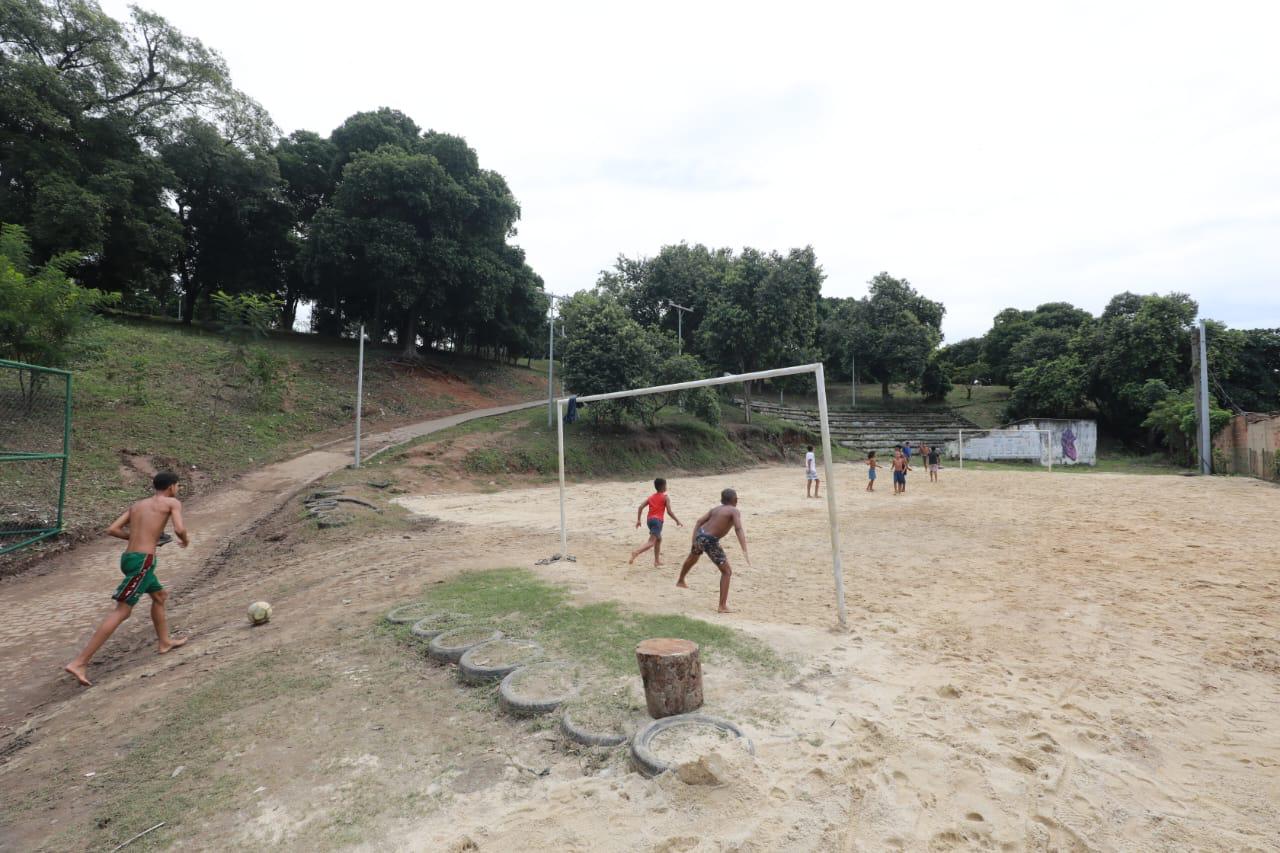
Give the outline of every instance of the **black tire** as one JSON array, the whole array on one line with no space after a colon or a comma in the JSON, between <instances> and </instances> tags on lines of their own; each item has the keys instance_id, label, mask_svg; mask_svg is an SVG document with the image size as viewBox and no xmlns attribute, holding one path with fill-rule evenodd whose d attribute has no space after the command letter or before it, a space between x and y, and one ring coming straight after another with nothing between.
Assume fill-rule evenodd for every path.
<instances>
[{"instance_id":1,"label":"black tire","mask_svg":"<svg viewBox=\"0 0 1280 853\"><path fill-rule=\"evenodd\" d=\"M519 716L537 716L553 712L577 693L577 685L571 685L561 696L533 698L519 693L518 689L514 684L522 672L533 667L559 668L568 669L571 665L565 662L548 661L520 667L504 677L499 686L500 705L510 713Z\"/></svg>"},{"instance_id":2,"label":"black tire","mask_svg":"<svg viewBox=\"0 0 1280 853\"><path fill-rule=\"evenodd\" d=\"M441 663L457 663L467 650L482 643L502 638L502 632L487 626L464 625L442 632L428 642L427 653L433 659ZM478 635L473 633L457 636L463 631L468 632L483 631Z\"/></svg>"},{"instance_id":3,"label":"black tire","mask_svg":"<svg viewBox=\"0 0 1280 853\"><path fill-rule=\"evenodd\" d=\"M432 613L413 623L410 629L412 635L425 642L429 641L445 631L460 627L468 621L469 617L462 614L440 611Z\"/></svg>"},{"instance_id":4,"label":"black tire","mask_svg":"<svg viewBox=\"0 0 1280 853\"><path fill-rule=\"evenodd\" d=\"M746 748L754 755L754 745L736 725L729 721L707 715L693 713L672 716L656 720L637 733L632 742L631 750L633 761L642 774L652 777L672 769L672 765L664 761L651 751L650 746L654 737L661 732L674 727L692 724L702 726L709 726L726 731L745 741Z\"/></svg>"},{"instance_id":5,"label":"black tire","mask_svg":"<svg viewBox=\"0 0 1280 853\"><path fill-rule=\"evenodd\" d=\"M397 606L386 613L385 620L393 624L411 624L434 612L432 605L427 602L410 602L412 603Z\"/></svg>"},{"instance_id":6,"label":"black tire","mask_svg":"<svg viewBox=\"0 0 1280 853\"><path fill-rule=\"evenodd\" d=\"M533 641L513 639L490 640L472 647L462 654L458 662L460 680L470 684L479 684L501 680L512 672L537 660L543 653L542 647ZM488 666L475 663L472 659L480 656L493 643L506 643L523 647L528 651L519 659L510 663Z\"/></svg>"},{"instance_id":7,"label":"black tire","mask_svg":"<svg viewBox=\"0 0 1280 853\"><path fill-rule=\"evenodd\" d=\"M571 716L572 708L566 708L562 713L560 721L561 731L569 740L581 745L592 747L614 747L622 745L629 740L629 736L623 733L594 731L586 728L574 722Z\"/></svg>"}]
</instances>

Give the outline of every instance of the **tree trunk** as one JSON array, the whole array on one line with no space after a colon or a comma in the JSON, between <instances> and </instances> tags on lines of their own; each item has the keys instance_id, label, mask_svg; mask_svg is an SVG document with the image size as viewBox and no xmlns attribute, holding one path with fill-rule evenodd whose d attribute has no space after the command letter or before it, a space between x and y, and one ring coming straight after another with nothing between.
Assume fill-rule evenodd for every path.
<instances>
[{"instance_id":1,"label":"tree trunk","mask_svg":"<svg viewBox=\"0 0 1280 853\"><path fill-rule=\"evenodd\" d=\"M881 381L882 391L882 398L887 400L891 397L890 388L890 383L887 379Z\"/></svg>"},{"instance_id":2,"label":"tree trunk","mask_svg":"<svg viewBox=\"0 0 1280 853\"><path fill-rule=\"evenodd\" d=\"M415 306L408 309L404 323L401 329L401 341L403 345L401 354L402 358L410 359L417 358L417 338L418 310Z\"/></svg>"},{"instance_id":3,"label":"tree trunk","mask_svg":"<svg viewBox=\"0 0 1280 853\"><path fill-rule=\"evenodd\" d=\"M654 719L695 711L703 705L702 676L698 644L688 640L671 638L656 638L643 641L636 647L636 656L644 687L648 712Z\"/></svg>"},{"instance_id":4,"label":"tree trunk","mask_svg":"<svg viewBox=\"0 0 1280 853\"><path fill-rule=\"evenodd\" d=\"M751 423L751 381L747 381L743 383L744 395L744 402L745 420L747 424Z\"/></svg>"}]
</instances>

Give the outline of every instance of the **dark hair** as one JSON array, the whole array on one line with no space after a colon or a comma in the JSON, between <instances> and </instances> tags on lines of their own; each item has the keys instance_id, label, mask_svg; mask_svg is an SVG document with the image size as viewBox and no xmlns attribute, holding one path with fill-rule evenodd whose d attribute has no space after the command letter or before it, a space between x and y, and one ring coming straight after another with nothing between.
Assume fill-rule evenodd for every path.
<instances>
[{"instance_id":1,"label":"dark hair","mask_svg":"<svg viewBox=\"0 0 1280 853\"><path fill-rule=\"evenodd\" d=\"M161 471L154 476L153 481L153 487L155 491L162 491L179 482L178 475L170 471Z\"/></svg>"},{"instance_id":2,"label":"dark hair","mask_svg":"<svg viewBox=\"0 0 1280 853\"><path fill-rule=\"evenodd\" d=\"M812 445L808 445L807 448L808 451L812 451L814 450L814 446Z\"/></svg>"},{"instance_id":3,"label":"dark hair","mask_svg":"<svg viewBox=\"0 0 1280 853\"><path fill-rule=\"evenodd\" d=\"M729 504L738 498L736 492L733 488L727 488L721 491L721 504Z\"/></svg>"},{"instance_id":4,"label":"dark hair","mask_svg":"<svg viewBox=\"0 0 1280 853\"><path fill-rule=\"evenodd\" d=\"M872 450L868 452L868 458L873 458L877 455L875 450Z\"/></svg>"},{"instance_id":5,"label":"dark hair","mask_svg":"<svg viewBox=\"0 0 1280 853\"><path fill-rule=\"evenodd\" d=\"M654 479L653 483L656 491L664 491L667 485L667 481L663 478L659 477Z\"/></svg>"}]
</instances>

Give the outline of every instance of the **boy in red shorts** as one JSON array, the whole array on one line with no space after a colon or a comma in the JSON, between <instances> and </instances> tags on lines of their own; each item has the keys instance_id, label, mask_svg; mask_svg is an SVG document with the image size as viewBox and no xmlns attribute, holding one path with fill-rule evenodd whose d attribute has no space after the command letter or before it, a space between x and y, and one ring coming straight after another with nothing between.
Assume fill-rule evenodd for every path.
<instances>
[{"instance_id":1,"label":"boy in red shorts","mask_svg":"<svg viewBox=\"0 0 1280 853\"><path fill-rule=\"evenodd\" d=\"M649 538L643 546L631 553L629 564L633 564L638 556L651 548L654 550L654 567L661 567L660 551L665 513L669 513L678 526L682 526L675 514L667 494L667 484L665 478L656 478L654 482L655 492L638 506L636 526L639 529L641 515L647 506L648 510L647 524L649 532Z\"/></svg>"},{"instance_id":2,"label":"boy in red shorts","mask_svg":"<svg viewBox=\"0 0 1280 853\"><path fill-rule=\"evenodd\" d=\"M151 615L158 638L158 652L163 654L187 642L186 638L173 638L169 635L165 607L167 594L155 575L155 552L170 518L182 548L188 547L189 540L182 514L182 507L177 498L179 483L177 475L170 472L160 472L153 478L154 496L136 502L109 526L108 535L128 541L128 550L121 555L121 570L124 576L113 597L117 606L101 623L88 643L77 657L63 668L83 685L92 686L87 677L87 668L93 656L117 628L129 617L134 606L144 593L152 596Z\"/></svg>"}]
</instances>

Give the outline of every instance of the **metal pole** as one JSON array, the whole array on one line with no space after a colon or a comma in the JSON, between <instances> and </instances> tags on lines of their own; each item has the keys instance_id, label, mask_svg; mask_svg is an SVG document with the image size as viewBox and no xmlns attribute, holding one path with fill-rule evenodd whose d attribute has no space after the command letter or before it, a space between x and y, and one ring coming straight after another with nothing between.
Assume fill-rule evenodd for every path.
<instances>
[{"instance_id":1,"label":"metal pole","mask_svg":"<svg viewBox=\"0 0 1280 853\"><path fill-rule=\"evenodd\" d=\"M1199 323L1199 387L1198 404L1200 411L1199 429L1200 447L1200 474L1207 475L1212 474L1212 452L1210 432L1210 408L1208 390L1207 349L1207 329L1205 320L1201 319Z\"/></svg>"},{"instance_id":2,"label":"metal pole","mask_svg":"<svg viewBox=\"0 0 1280 853\"><path fill-rule=\"evenodd\" d=\"M57 531L61 532L63 528L64 508L70 449L72 422L72 374L68 371L66 378L64 409L64 437L57 517Z\"/></svg>"},{"instance_id":3,"label":"metal pole","mask_svg":"<svg viewBox=\"0 0 1280 853\"><path fill-rule=\"evenodd\" d=\"M678 354L682 354L682 343L683 339L682 328L682 323L683 313L692 311L692 309L675 303L668 300L667 304L669 308L677 310L678 314Z\"/></svg>"},{"instance_id":4,"label":"metal pole","mask_svg":"<svg viewBox=\"0 0 1280 853\"><path fill-rule=\"evenodd\" d=\"M565 513L565 466L563 416L563 404L557 401L556 406L556 413L558 448L559 494L560 522L560 537L561 547L560 552L562 559L567 557L567 533Z\"/></svg>"},{"instance_id":5,"label":"metal pole","mask_svg":"<svg viewBox=\"0 0 1280 853\"><path fill-rule=\"evenodd\" d=\"M960 429L958 436L958 448L959 468L963 470L963 429Z\"/></svg>"},{"instance_id":6,"label":"metal pole","mask_svg":"<svg viewBox=\"0 0 1280 853\"><path fill-rule=\"evenodd\" d=\"M833 475L832 453L825 388L825 378L823 365L819 363L816 368L816 379L825 475L827 479L830 534L832 549L832 566L836 590L838 621L841 628L847 628L847 615L841 558L835 485Z\"/></svg>"},{"instance_id":7,"label":"metal pole","mask_svg":"<svg viewBox=\"0 0 1280 853\"><path fill-rule=\"evenodd\" d=\"M364 348L364 325L360 325L356 407L354 457L354 468L360 468L361 460L362 397Z\"/></svg>"},{"instance_id":8,"label":"metal pole","mask_svg":"<svg viewBox=\"0 0 1280 853\"><path fill-rule=\"evenodd\" d=\"M553 424L554 412L553 401L554 395L553 391L554 357L554 297L551 302L551 311L549 323L549 349L548 372L548 427L550 428Z\"/></svg>"},{"instance_id":9,"label":"metal pole","mask_svg":"<svg viewBox=\"0 0 1280 853\"><path fill-rule=\"evenodd\" d=\"M851 354L851 408L856 408L856 387L857 383L856 368L856 355Z\"/></svg>"}]
</instances>

